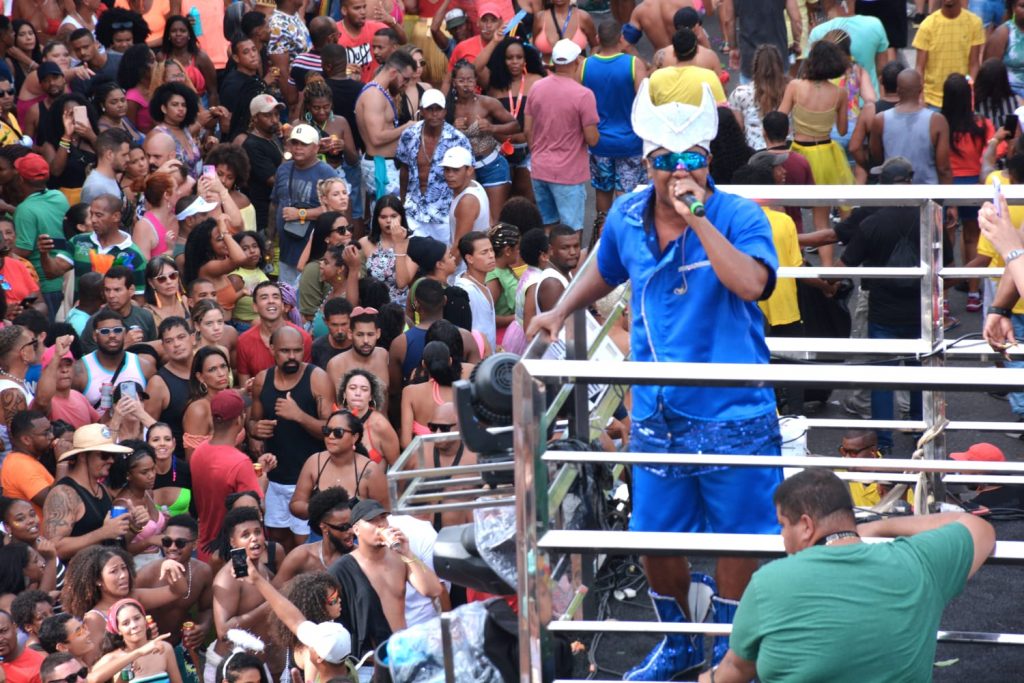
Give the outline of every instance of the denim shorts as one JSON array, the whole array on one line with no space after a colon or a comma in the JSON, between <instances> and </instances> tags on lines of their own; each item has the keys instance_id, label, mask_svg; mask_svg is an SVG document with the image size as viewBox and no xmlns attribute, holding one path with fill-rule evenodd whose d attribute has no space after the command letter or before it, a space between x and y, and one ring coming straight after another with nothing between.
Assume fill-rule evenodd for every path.
<instances>
[{"instance_id":1,"label":"denim shorts","mask_svg":"<svg viewBox=\"0 0 1024 683\"><path fill-rule=\"evenodd\" d=\"M591 154L590 158L591 185L597 190L603 192L610 192L617 191L623 193L628 193L633 191L637 185L647 181L647 175L644 165L642 156L630 157L608 157Z\"/></svg>"},{"instance_id":2,"label":"denim shorts","mask_svg":"<svg viewBox=\"0 0 1024 683\"><path fill-rule=\"evenodd\" d=\"M518 143L513 145L514 153L506 158L511 169L524 168L528 171L532 169L531 162L531 156L527 143Z\"/></svg>"},{"instance_id":3,"label":"denim shorts","mask_svg":"<svg viewBox=\"0 0 1024 683\"><path fill-rule=\"evenodd\" d=\"M483 166L475 168L475 176L478 183L484 187L494 187L511 183L511 173L508 161L504 155L498 153L494 160Z\"/></svg>"},{"instance_id":4,"label":"denim shorts","mask_svg":"<svg viewBox=\"0 0 1024 683\"><path fill-rule=\"evenodd\" d=\"M981 18L984 27L997 26L1002 23L1007 4L1002 0L970 0L968 10Z\"/></svg>"},{"instance_id":5,"label":"denim shorts","mask_svg":"<svg viewBox=\"0 0 1024 683\"><path fill-rule=\"evenodd\" d=\"M772 496L782 477L782 468L766 467L659 466L633 465L633 479L631 531L655 531L775 534L779 530ZM662 412L649 419L633 423L631 430L630 447L631 452L658 453L688 453L778 455L782 444L775 412L752 418L728 421L711 421L671 415Z\"/></svg>"},{"instance_id":6,"label":"denim shorts","mask_svg":"<svg viewBox=\"0 0 1024 683\"><path fill-rule=\"evenodd\" d=\"M532 183L536 202L541 214L544 225L552 225L560 222L576 230L581 230L583 226L586 198L586 192L585 183L581 183L569 185L544 181L533 178Z\"/></svg>"}]
</instances>

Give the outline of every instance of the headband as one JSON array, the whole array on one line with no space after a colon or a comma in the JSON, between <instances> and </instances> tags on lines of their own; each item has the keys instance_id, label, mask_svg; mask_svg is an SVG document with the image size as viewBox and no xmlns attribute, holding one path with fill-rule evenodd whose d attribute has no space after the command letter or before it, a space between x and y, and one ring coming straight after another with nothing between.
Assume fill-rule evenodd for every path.
<instances>
[{"instance_id":1,"label":"headband","mask_svg":"<svg viewBox=\"0 0 1024 683\"><path fill-rule=\"evenodd\" d=\"M116 601L109 609L106 618L106 630L113 635L118 635L119 633L117 626L117 615L120 609L129 605L137 607L144 617L147 613L141 603L132 598L126 598Z\"/></svg>"}]
</instances>

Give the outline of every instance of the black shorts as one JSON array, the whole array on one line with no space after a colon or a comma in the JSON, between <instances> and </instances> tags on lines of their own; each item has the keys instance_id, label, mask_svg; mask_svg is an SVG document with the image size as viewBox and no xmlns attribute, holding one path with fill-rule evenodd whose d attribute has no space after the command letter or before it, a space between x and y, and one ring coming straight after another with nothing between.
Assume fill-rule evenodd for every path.
<instances>
[{"instance_id":1,"label":"black shorts","mask_svg":"<svg viewBox=\"0 0 1024 683\"><path fill-rule=\"evenodd\" d=\"M860 15L873 16L879 19L883 25L891 48L901 49L908 47L908 20L905 0L859 0L856 4L856 13Z\"/></svg>"}]
</instances>

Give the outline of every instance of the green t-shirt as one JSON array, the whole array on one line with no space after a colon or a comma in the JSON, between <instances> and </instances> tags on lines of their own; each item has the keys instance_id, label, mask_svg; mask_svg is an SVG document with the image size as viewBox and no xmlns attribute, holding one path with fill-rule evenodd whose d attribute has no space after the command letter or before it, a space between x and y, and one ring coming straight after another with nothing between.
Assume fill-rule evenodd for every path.
<instances>
[{"instance_id":1,"label":"green t-shirt","mask_svg":"<svg viewBox=\"0 0 1024 683\"><path fill-rule=\"evenodd\" d=\"M956 522L941 528L891 542L808 548L788 557L767 564L754 574L735 615L730 646L739 657L756 663L758 679L769 683L823 681L831 683L902 683L931 680L940 617L947 603L963 589L973 558L973 541L966 527Z\"/></svg>"},{"instance_id":2,"label":"green t-shirt","mask_svg":"<svg viewBox=\"0 0 1024 683\"><path fill-rule=\"evenodd\" d=\"M141 296L145 289L145 268L147 262L139 248L134 244L130 235L121 231L122 241L107 248L102 248L92 232L76 235L68 244L68 249L54 252L58 257L73 264L76 283L76 299L77 297L77 281L84 275L91 272L97 272L104 274L112 267L118 265L127 267L132 273L135 290L134 294Z\"/></svg>"},{"instance_id":3,"label":"green t-shirt","mask_svg":"<svg viewBox=\"0 0 1024 683\"><path fill-rule=\"evenodd\" d=\"M502 290L501 296L494 302L495 308L495 314L499 316L509 315L513 315L515 311L515 296L519 281L514 272L508 268L496 268L487 274L485 281L486 284L495 279L499 280Z\"/></svg>"},{"instance_id":4,"label":"green t-shirt","mask_svg":"<svg viewBox=\"0 0 1024 683\"><path fill-rule=\"evenodd\" d=\"M30 252L28 258L40 276L40 288L43 293L61 292L62 286L62 278L44 279L37 243L39 235L47 234L59 243L65 238L62 229L64 217L70 207L64 194L58 190L46 190L31 194L16 207L13 218L16 232L15 247Z\"/></svg>"}]
</instances>

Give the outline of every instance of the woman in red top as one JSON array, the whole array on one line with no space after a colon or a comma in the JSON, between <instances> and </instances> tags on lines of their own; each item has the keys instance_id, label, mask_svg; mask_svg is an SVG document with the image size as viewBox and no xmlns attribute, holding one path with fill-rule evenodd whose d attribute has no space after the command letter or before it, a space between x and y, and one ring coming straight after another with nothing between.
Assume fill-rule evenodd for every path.
<instances>
[{"instance_id":1,"label":"woman in red top","mask_svg":"<svg viewBox=\"0 0 1024 683\"><path fill-rule=\"evenodd\" d=\"M950 130L950 158L954 184L978 184L981 171L982 157L987 142L995 133L992 123L974 112L971 86L962 74L953 73L944 82L944 95L942 113L948 122ZM979 234L977 207L960 207L947 210L947 230L959 218L962 225L962 251L965 264L976 257ZM970 280L966 310L970 312L980 311L982 306L978 280Z\"/></svg>"}]
</instances>

